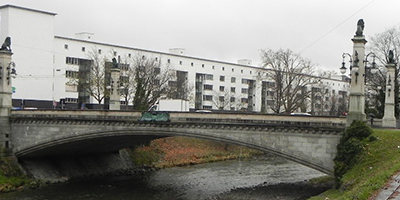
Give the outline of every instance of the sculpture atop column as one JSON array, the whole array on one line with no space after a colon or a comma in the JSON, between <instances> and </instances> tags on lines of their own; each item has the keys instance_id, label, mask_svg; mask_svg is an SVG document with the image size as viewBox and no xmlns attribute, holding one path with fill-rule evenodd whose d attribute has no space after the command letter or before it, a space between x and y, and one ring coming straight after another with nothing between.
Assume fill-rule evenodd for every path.
<instances>
[{"instance_id":1,"label":"sculpture atop column","mask_svg":"<svg viewBox=\"0 0 400 200\"><path fill-rule=\"evenodd\" d=\"M394 59L394 55L393 50L389 50L388 57L388 64L392 63L393 65L395 63Z\"/></svg>"},{"instance_id":2,"label":"sculpture atop column","mask_svg":"<svg viewBox=\"0 0 400 200\"><path fill-rule=\"evenodd\" d=\"M362 36L363 34L364 27L364 23L363 19L359 19L357 23L357 27L356 36Z\"/></svg>"},{"instance_id":3,"label":"sculpture atop column","mask_svg":"<svg viewBox=\"0 0 400 200\"><path fill-rule=\"evenodd\" d=\"M7 51L11 52L11 37L6 37L6 38L0 49L0 51Z\"/></svg>"}]
</instances>

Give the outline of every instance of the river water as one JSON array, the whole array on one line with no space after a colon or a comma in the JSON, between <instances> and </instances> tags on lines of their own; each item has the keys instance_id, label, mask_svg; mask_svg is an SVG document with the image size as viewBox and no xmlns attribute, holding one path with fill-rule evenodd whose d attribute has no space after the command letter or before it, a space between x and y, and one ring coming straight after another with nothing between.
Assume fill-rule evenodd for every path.
<instances>
[{"instance_id":1,"label":"river water","mask_svg":"<svg viewBox=\"0 0 400 200\"><path fill-rule=\"evenodd\" d=\"M70 181L67 183L60 183L33 190L27 190L14 192L0 195L2 200L122 200L130 200L134 199L143 200L203 200L208 199L219 200L252 199L256 200L260 199L304 199L312 195L316 195L327 188L309 188L303 185L304 181L313 178L323 176L320 172L280 158L270 157L259 157L251 160L235 160L164 169L141 174L118 176L111 176L81 180Z\"/></svg>"}]
</instances>

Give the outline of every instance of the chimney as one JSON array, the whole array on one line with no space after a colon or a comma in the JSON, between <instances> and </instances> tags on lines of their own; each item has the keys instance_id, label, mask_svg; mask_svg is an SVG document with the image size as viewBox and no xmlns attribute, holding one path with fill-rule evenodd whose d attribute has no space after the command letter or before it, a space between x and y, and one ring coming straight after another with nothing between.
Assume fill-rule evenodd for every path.
<instances>
[{"instance_id":1,"label":"chimney","mask_svg":"<svg viewBox=\"0 0 400 200\"><path fill-rule=\"evenodd\" d=\"M183 48L170 48L169 51L169 53L179 55L184 55L185 53L185 49Z\"/></svg>"},{"instance_id":2,"label":"chimney","mask_svg":"<svg viewBox=\"0 0 400 200\"><path fill-rule=\"evenodd\" d=\"M238 60L238 64L243 65L249 65L249 67L252 63L252 61L248 59L240 59L242 60Z\"/></svg>"},{"instance_id":3,"label":"chimney","mask_svg":"<svg viewBox=\"0 0 400 200\"><path fill-rule=\"evenodd\" d=\"M94 35L93 33L85 32L79 32L81 33L76 33L75 36L76 38L84 40L90 40L92 39Z\"/></svg>"}]
</instances>

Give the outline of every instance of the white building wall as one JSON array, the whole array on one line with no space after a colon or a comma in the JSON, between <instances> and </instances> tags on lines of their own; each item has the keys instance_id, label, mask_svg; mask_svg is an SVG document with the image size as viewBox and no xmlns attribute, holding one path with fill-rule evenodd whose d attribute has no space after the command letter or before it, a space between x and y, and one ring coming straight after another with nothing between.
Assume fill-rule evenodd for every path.
<instances>
[{"instance_id":1,"label":"white building wall","mask_svg":"<svg viewBox=\"0 0 400 200\"><path fill-rule=\"evenodd\" d=\"M36 99L42 99L51 100L52 96L50 92L52 89L51 79L52 75L54 28L54 14L52 13L30 10L12 6L0 6L1 20L0 40L3 41L7 36L11 36L11 47L14 54L12 59L16 64L17 74L17 78L13 81L13 85L16 89L16 93L13 94L13 98Z\"/></svg>"},{"instance_id":2,"label":"white building wall","mask_svg":"<svg viewBox=\"0 0 400 200\"><path fill-rule=\"evenodd\" d=\"M78 93L74 92L66 91L66 84L70 79L66 77L66 70L79 71L79 66L66 63L66 57L85 59L89 59L88 53L92 51L98 52L101 49L101 54L111 61L113 57L118 58L122 61L136 56L157 57L164 65L169 64L172 69L183 71L188 73L188 81L189 87L193 88L191 96L195 97L195 92L196 74L208 74L213 75L213 80L206 80L205 84L213 85L213 91L203 91L203 95L213 95L213 98L219 98L214 94L219 92L219 87L224 86L229 91L234 87L237 98L248 98L248 94L242 94L242 88L249 89L249 84L242 83L242 79L254 80L256 86L253 90L253 111L261 111L261 80L257 79L259 67L246 65L252 62L246 59L246 63L240 62L242 64L231 63L187 56L180 54L186 50L178 47L174 49L178 52L173 51L169 53L152 51L104 43L93 41L93 35L90 33L91 39L85 38L78 38L58 36L54 36L54 18L56 14L11 6L0 6L0 39L4 39L7 36L11 36L12 40L13 58L15 62L18 75L13 84L16 88L16 92L13 96L14 99L26 99L53 100L57 101L62 98L78 98ZM328 79L337 92L345 84L347 88L349 84L338 80ZM212 106L213 109L219 109L210 101L203 101L203 106ZM189 104L194 108L194 98ZM225 77L224 81L219 80L221 76ZM233 76L237 81L231 82ZM92 98L91 103L97 103Z\"/></svg>"}]
</instances>

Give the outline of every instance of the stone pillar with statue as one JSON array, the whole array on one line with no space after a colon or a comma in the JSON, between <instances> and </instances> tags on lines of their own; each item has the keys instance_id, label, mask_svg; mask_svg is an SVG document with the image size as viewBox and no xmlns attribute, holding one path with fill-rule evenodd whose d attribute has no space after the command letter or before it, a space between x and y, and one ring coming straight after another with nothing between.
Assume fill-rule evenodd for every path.
<instances>
[{"instance_id":1,"label":"stone pillar with statue","mask_svg":"<svg viewBox=\"0 0 400 200\"><path fill-rule=\"evenodd\" d=\"M364 26L364 22L361 18L357 24L357 30L352 40L353 42L353 63L351 71L351 80L349 109L346 126L350 126L352 122L356 120L359 121L366 121L366 115L364 110L365 104L365 86L364 82L365 76L364 77L365 71L364 63L365 49L365 44L368 42L363 34Z\"/></svg>"},{"instance_id":2,"label":"stone pillar with statue","mask_svg":"<svg viewBox=\"0 0 400 200\"><path fill-rule=\"evenodd\" d=\"M4 42L0 49L0 141L1 157L6 156L11 153L11 149L10 138L11 132L10 115L12 107L12 79L14 75L16 75L15 67L15 63L11 59L13 54L10 47L11 43L11 38L7 37Z\"/></svg>"},{"instance_id":3,"label":"stone pillar with statue","mask_svg":"<svg viewBox=\"0 0 400 200\"><path fill-rule=\"evenodd\" d=\"M110 84L111 82L110 89L110 101L109 110L120 110L120 97L119 88L120 80L119 82L120 76L120 70L117 62L115 58L113 58L113 65L111 70L111 79Z\"/></svg>"},{"instance_id":4,"label":"stone pillar with statue","mask_svg":"<svg viewBox=\"0 0 400 200\"><path fill-rule=\"evenodd\" d=\"M396 120L394 112L395 112L395 90L394 92L395 84L395 72L396 64L394 60L393 50L390 50L389 53L388 58L388 62L386 65L387 70L386 77L386 84L385 101L384 116L382 120L382 127L389 128L396 128Z\"/></svg>"}]
</instances>

